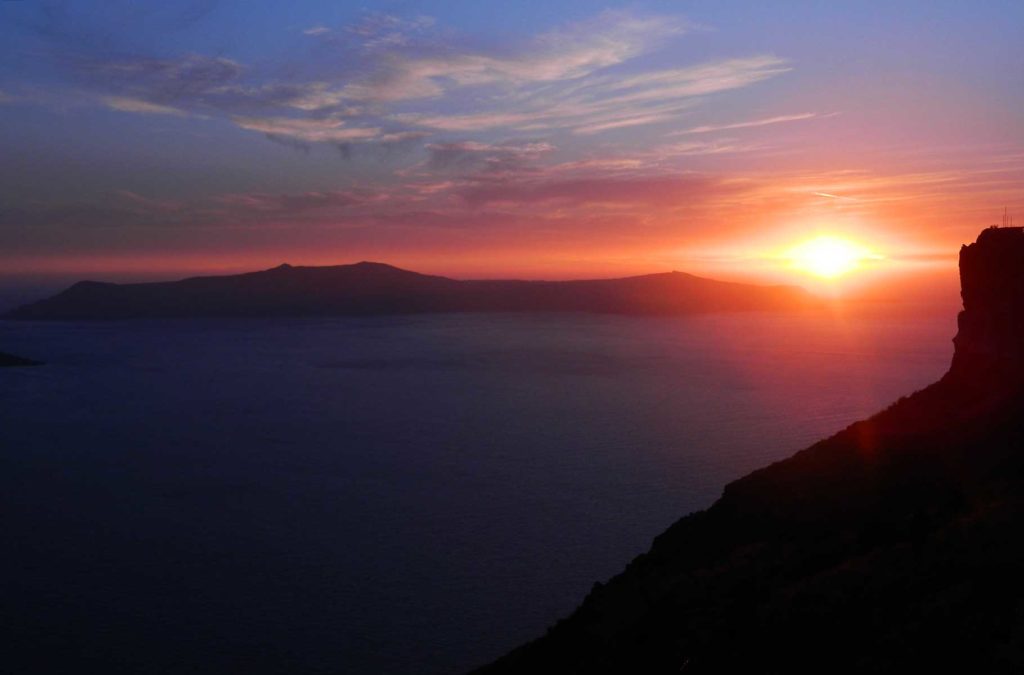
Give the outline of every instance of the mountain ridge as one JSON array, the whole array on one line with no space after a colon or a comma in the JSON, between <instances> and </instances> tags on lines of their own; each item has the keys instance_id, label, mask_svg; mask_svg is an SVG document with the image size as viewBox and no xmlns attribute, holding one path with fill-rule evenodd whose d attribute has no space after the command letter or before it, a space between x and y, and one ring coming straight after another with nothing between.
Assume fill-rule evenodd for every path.
<instances>
[{"instance_id":1,"label":"mountain ridge","mask_svg":"<svg viewBox=\"0 0 1024 675\"><path fill-rule=\"evenodd\" d=\"M233 275L191 277L175 281L122 284L84 280L76 283L56 295L14 309L3 316L10 319L113 319L142 318L366 315L453 312L563 311L655 315L809 307L818 302L807 292L795 286L746 284L713 280L675 271L619 278L558 281L499 280L458 280L441 276L421 274L382 263L364 261L348 265L322 266L295 266L284 264L269 269Z\"/></svg>"}]
</instances>

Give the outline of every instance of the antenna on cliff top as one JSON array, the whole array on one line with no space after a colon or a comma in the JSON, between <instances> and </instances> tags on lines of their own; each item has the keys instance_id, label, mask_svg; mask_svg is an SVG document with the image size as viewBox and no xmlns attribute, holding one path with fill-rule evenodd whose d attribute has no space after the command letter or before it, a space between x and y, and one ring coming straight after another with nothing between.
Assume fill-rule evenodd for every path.
<instances>
[{"instance_id":1,"label":"antenna on cliff top","mask_svg":"<svg viewBox=\"0 0 1024 675\"><path fill-rule=\"evenodd\" d=\"M1001 227L1005 228L1008 227L1014 227L1014 219L1013 214L1008 213L1008 207L1004 206L1004 213L1002 219Z\"/></svg>"}]
</instances>

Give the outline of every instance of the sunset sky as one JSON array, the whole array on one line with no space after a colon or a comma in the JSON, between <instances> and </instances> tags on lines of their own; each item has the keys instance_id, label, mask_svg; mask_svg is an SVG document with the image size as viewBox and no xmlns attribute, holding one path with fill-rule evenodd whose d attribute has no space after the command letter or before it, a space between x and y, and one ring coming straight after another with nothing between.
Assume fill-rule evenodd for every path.
<instances>
[{"instance_id":1,"label":"sunset sky","mask_svg":"<svg viewBox=\"0 0 1024 675\"><path fill-rule=\"evenodd\" d=\"M847 237L879 256L868 264L894 272L955 265L956 250L1009 208L1024 225L1024 13L1023 2L642 2L602 7L593 2L258 2L246 0L44 2L0 1L0 277L172 278L186 274L239 271L291 264L334 264L369 259L456 277L573 278L681 270L723 278L800 281L800 272L785 263L785 251L823 233Z\"/></svg>"}]
</instances>

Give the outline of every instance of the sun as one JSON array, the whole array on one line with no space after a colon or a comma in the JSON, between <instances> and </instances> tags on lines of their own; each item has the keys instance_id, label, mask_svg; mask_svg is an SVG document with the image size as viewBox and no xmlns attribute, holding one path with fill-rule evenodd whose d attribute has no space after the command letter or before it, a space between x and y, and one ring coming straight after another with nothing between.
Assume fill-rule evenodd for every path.
<instances>
[{"instance_id":1,"label":"sun","mask_svg":"<svg viewBox=\"0 0 1024 675\"><path fill-rule=\"evenodd\" d=\"M803 272L827 279L833 279L860 268L864 263L879 258L866 247L846 239L829 235L824 235L804 242L790 249L787 256L793 267Z\"/></svg>"}]
</instances>

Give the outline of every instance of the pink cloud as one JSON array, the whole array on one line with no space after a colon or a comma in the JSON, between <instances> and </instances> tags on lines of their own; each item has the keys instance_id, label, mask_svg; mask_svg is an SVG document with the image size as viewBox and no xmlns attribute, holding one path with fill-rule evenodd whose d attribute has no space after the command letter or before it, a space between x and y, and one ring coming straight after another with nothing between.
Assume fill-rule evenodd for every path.
<instances>
[{"instance_id":1,"label":"pink cloud","mask_svg":"<svg viewBox=\"0 0 1024 675\"><path fill-rule=\"evenodd\" d=\"M783 123L806 120L814 118L823 117L815 113L800 113L796 114L786 115L728 124L708 125L699 126L673 133L672 135L700 134L717 131L759 127Z\"/></svg>"},{"instance_id":2,"label":"pink cloud","mask_svg":"<svg viewBox=\"0 0 1024 675\"><path fill-rule=\"evenodd\" d=\"M332 118L322 119L315 119L280 117L269 118L233 117L234 123L241 128L274 136L305 142L340 142L365 141L381 136L381 129L376 127L349 127L344 120Z\"/></svg>"},{"instance_id":3,"label":"pink cloud","mask_svg":"<svg viewBox=\"0 0 1024 675\"><path fill-rule=\"evenodd\" d=\"M150 114L160 114L178 116L187 116L187 112L170 106L162 105L128 97L114 96L102 98L103 103L112 109L124 112Z\"/></svg>"},{"instance_id":4,"label":"pink cloud","mask_svg":"<svg viewBox=\"0 0 1024 675\"><path fill-rule=\"evenodd\" d=\"M481 183L462 188L458 193L470 204L559 202L577 205L617 204L640 204L659 207L683 204L689 201L706 199L719 194L726 188L716 179L700 175L684 176L663 176L613 177L599 176L549 180L489 183Z\"/></svg>"}]
</instances>

